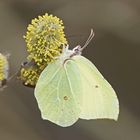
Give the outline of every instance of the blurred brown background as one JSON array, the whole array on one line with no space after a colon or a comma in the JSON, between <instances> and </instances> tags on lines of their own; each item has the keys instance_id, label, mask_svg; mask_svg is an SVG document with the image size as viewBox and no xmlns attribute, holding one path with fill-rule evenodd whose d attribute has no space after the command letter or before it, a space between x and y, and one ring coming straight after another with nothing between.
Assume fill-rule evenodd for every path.
<instances>
[{"instance_id":1,"label":"blurred brown background","mask_svg":"<svg viewBox=\"0 0 140 140\"><path fill-rule=\"evenodd\" d=\"M73 47L78 44L84 44L90 31L90 28L93 28L95 32L95 37L88 47L84 52L84 56L88 58L93 62L112 85L116 91L120 102L120 114L118 122L107 120L90 120L92 121L79 120L74 126L67 128L61 128L47 121L43 121L40 116L36 101L34 97L33 90L22 85L19 81L13 80L9 83L7 88L2 92L0 92L0 140L78 140L76 139L85 140L140 140L140 73L140 0L53 0L0 0L0 52L5 53L10 53L10 71L11 75L17 71L21 63L26 57L26 48L24 40L22 36L25 34L27 25L30 23L31 19L46 12L51 13L63 19L64 23L66 27L65 31L68 36L73 36L69 38L69 44Z\"/></svg>"}]
</instances>

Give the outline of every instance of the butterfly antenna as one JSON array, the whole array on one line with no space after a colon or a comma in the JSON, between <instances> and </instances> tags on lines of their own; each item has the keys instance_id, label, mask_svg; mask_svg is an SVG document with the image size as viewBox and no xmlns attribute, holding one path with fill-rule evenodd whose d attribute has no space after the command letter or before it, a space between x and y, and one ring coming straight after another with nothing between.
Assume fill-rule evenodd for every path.
<instances>
[{"instance_id":1,"label":"butterfly antenna","mask_svg":"<svg viewBox=\"0 0 140 140\"><path fill-rule=\"evenodd\" d=\"M80 51L84 51L82 50L85 49L91 41L93 38L95 34L94 33L92 28L89 36L85 44L84 45L80 50Z\"/></svg>"}]
</instances>

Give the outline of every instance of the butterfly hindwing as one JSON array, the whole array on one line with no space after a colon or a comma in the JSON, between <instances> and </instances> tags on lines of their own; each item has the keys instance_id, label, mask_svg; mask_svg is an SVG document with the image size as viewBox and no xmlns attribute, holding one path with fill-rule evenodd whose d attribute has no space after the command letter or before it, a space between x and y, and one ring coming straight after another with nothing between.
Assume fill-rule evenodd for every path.
<instances>
[{"instance_id":1,"label":"butterfly hindwing","mask_svg":"<svg viewBox=\"0 0 140 140\"><path fill-rule=\"evenodd\" d=\"M85 119L97 119L104 118L117 120L119 112L119 106L117 97L115 92L109 83L105 80L101 74L97 69L89 60L82 56L74 56L73 59L79 68L80 76L81 74L82 83L82 87L83 91L81 96L82 96L81 110L80 118Z\"/></svg>"}]
</instances>

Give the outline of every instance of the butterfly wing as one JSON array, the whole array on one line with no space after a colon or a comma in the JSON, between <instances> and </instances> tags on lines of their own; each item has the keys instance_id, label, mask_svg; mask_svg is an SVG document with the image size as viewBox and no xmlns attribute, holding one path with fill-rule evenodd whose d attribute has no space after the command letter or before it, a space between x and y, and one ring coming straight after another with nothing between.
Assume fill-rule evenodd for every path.
<instances>
[{"instance_id":1,"label":"butterfly wing","mask_svg":"<svg viewBox=\"0 0 140 140\"><path fill-rule=\"evenodd\" d=\"M54 123L63 127L69 126L76 122L78 120L80 112L80 108L79 106L81 90L80 87L80 77L77 65L70 60L69 60L63 65L59 63L61 62L57 61L48 65L41 74L37 83L35 90L35 96L37 100L39 108L40 108L42 117L44 119L46 119Z\"/></svg>"},{"instance_id":2,"label":"butterfly wing","mask_svg":"<svg viewBox=\"0 0 140 140\"><path fill-rule=\"evenodd\" d=\"M101 74L97 69L89 60L82 56L75 56L73 59L78 66L80 71L81 76L83 85L83 91L81 107L82 113L81 111L80 118L85 119L96 119L105 118L117 120L119 112L119 105L117 97L115 92L109 83L105 80Z\"/></svg>"}]
</instances>

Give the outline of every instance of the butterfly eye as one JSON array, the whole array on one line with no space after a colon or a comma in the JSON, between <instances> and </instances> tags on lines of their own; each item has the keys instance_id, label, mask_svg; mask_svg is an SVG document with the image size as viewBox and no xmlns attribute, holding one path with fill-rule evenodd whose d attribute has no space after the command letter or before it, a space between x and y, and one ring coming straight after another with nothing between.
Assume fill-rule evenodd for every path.
<instances>
[{"instance_id":1,"label":"butterfly eye","mask_svg":"<svg viewBox=\"0 0 140 140\"><path fill-rule=\"evenodd\" d=\"M80 51L81 47L79 44L78 46L77 46L72 50L75 52L76 52Z\"/></svg>"}]
</instances>

